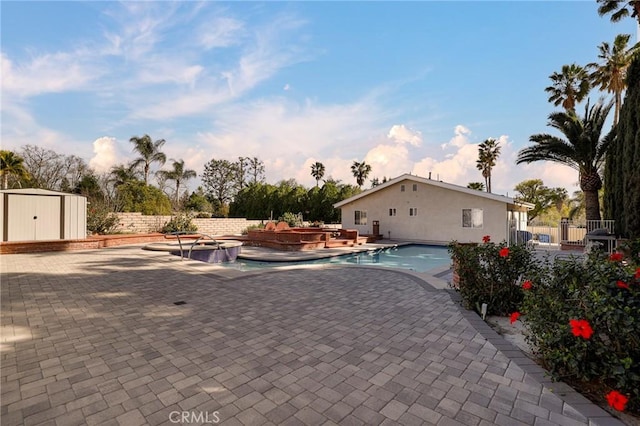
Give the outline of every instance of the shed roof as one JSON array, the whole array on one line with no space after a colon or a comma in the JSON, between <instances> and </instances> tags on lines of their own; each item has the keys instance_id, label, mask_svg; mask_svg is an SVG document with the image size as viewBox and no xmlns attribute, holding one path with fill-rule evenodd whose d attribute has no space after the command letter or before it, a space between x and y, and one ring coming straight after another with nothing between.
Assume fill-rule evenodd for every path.
<instances>
[{"instance_id":1,"label":"shed roof","mask_svg":"<svg viewBox=\"0 0 640 426\"><path fill-rule=\"evenodd\" d=\"M25 195L46 195L50 196L55 195L59 196L62 195L75 196L79 196L84 197L83 195L56 191L49 190L37 188L22 188L18 189L12 189L0 190L0 193L18 194Z\"/></svg>"},{"instance_id":2,"label":"shed roof","mask_svg":"<svg viewBox=\"0 0 640 426\"><path fill-rule=\"evenodd\" d=\"M490 193L480 191L453 184L409 174L403 174L386 182L364 191L356 195L334 204L334 208L339 208L347 204L368 196L383 189L405 180L431 185L438 187L463 193L505 203L506 204L521 207L528 209L533 209L534 205L501 195Z\"/></svg>"}]
</instances>

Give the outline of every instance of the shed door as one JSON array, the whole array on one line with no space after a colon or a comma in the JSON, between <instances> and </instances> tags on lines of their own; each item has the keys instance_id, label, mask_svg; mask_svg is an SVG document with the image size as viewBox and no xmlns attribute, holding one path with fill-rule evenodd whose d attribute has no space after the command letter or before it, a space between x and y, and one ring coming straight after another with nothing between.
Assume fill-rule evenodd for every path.
<instances>
[{"instance_id":1,"label":"shed door","mask_svg":"<svg viewBox=\"0 0 640 426\"><path fill-rule=\"evenodd\" d=\"M61 213L60 197L56 196L42 196L10 194L8 202L8 241L56 240L60 238L61 232L60 228L61 224L60 211Z\"/></svg>"}]
</instances>

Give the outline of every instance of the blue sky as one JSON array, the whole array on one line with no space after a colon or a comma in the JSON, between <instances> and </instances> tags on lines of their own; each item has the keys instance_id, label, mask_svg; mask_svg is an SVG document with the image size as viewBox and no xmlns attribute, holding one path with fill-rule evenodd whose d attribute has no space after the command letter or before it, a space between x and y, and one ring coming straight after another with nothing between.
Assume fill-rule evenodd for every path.
<instances>
[{"instance_id":1,"label":"blue sky","mask_svg":"<svg viewBox=\"0 0 640 426\"><path fill-rule=\"evenodd\" d=\"M569 63L585 64L597 60L597 46L621 33L637 34L633 19L615 25L597 15L595 1L425 2L24 2L1 1L2 104L2 149L17 149L26 144L36 144L62 153L80 155L100 173L134 158L128 138L148 133L154 139L164 138L167 158L185 160L186 165L199 173L210 159L236 160L240 156L259 157L265 164L267 182L291 178L306 186L315 185L309 166L319 160L326 166L326 176L356 184L349 168L353 161L366 161L373 166L370 178L412 173L462 185L483 179L475 167L477 144L490 137L500 140L503 152L493 174L493 192L513 194L514 185L527 178L542 178L546 184L576 190L577 175L571 169L549 163L515 166L516 152L527 145L530 134L547 132L547 115L555 109L544 91L550 74ZM592 102L602 95L593 90Z\"/></svg>"}]
</instances>

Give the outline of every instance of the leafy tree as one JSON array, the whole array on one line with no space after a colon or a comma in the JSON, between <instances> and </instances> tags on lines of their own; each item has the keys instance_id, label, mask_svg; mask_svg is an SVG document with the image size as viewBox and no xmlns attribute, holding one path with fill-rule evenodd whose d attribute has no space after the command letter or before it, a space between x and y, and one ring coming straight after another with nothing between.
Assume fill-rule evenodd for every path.
<instances>
[{"instance_id":1,"label":"leafy tree","mask_svg":"<svg viewBox=\"0 0 640 426\"><path fill-rule=\"evenodd\" d=\"M485 189L485 184L481 182L470 182L467 186L467 188L480 191L484 191Z\"/></svg>"},{"instance_id":2,"label":"leafy tree","mask_svg":"<svg viewBox=\"0 0 640 426\"><path fill-rule=\"evenodd\" d=\"M196 191L192 192L189 196L185 202L185 209L192 211L201 212L207 212L211 213L213 210L211 203L207 199L204 192L203 187L199 186Z\"/></svg>"},{"instance_id":3,"label":"leafy tree","mask_svg":"<svg viewBox=\"0 0 640 426\"><path fill-rule=\"evenodd\" d=\"M585 68L574 63L570 65L563 65L560 73L555 72L549 77L553 84L544 90L550 94L548 101L553 103L556 106L560 105L568 111L575 109L575 105L585 99L589 92L590 88L589 74Z\"/></svg>"},{"instance_id":4,"label":"leafy tree","mask_svg":"<svg viewBox=\"0 0 640 426\"><path fill-rule=\"evenodd\" d=\"M2 189L8 189L9 185L9 179L11 178L17 182L21 188L21 180L25 180L29 178L29 175L24 164L24 159L12 151L4 150L0 150L0 173L2 177Z\"/></svg>"},{"instance_id":5,"label":"leafy tree","mask_svg":"<svg viewBox=\"0 0 640 426\"><path fill-rule=\"evenodd\" d=\"M143 166L144 183L148 185L148 179L150 171L150 165L156 162L164 165L166 161L166 155L160 150L166 141L163 139L157 140L154 142L149 135L146 134L141 137L134 136L130 138L130 142L134 145L133 151L141 155L132 162L133 167L138 167Z\"/></svg>"},{"instance_id":6,"label":"leafy tree","mask_svg":"<svg viewBox=\"0 0 640 426\"><path fill-rule=\"evenodd\" d=\"M598 12L600 16L609 15L612 22L617 22L627 17L636 18L640 25L640 0L629 0L625 1L621 0L596 0L599 5Z\"/></svg>"},{"instance_id":7,"label":"leafy tree","mask_svg":"<svg viewBox=\"0 0 640 426\"><path fill-rule=\"evenodd\" d=\"M180 159L181 160L173 160L172 165L172 170L166 171L162 170L158 172L163 177L168 180L173 180L175 183L175 206L177 207L179 203L180 191L180 187L182 183L192 178L195 178L197 174L194 170L189 169L185 169L184 160Z\"/></svg>"},{"instance_id":8,"label":"leafy tree","mask_svg":"<svg viewBox=\"0 0 640 426\"><path fill-rule=\"evenodd\" d=\"M528 219L529 223L553 206L558 207L558 202L562 208L562 202L567 196L567 191L563 188L549 188L544 185L542 179L529 179L521 182L515 186L516 196L517 200L533 204L535 207L528 212Z\"/></svg>"},{"instance_id":9,"label":"leafy tree","mask_svg":"<svg viewBox=\"0 0 640 426\"><path fill-rule=\"evenodd\" d=\"M615 220L617 234L632 238L640 238L640 168L637 164L640 164L640 57L636 57L628 69L627 82L628 88L622 108L616 136L608 153L605 171L605 189L604 204L607 217Z\"/></svg>"},{"instance_id":10,"label":"leafy tree","mask_svg":"<svg viewBox=\"0 0 640 426\"><path fill-rule=\"evenodd\" d=\"M247 174L250 178L249 183L256 183L264 181L265 169L264 163L256 157L250 158L247 157L246 160L248 160L248 165Z\"/></svg>"},{"instance_id":11,"label":"leafy tree","mask_svg":"<svg viewBox=\"0 0 640 426\"><path fill-rule=\"evenodd\" d=\"M356 179L357 184L361 188L367 178L372 171L372 167L364 162L360 162L354 161L351 167L352 174Z\"/></svg>"},{"instance_id":12,"label":"leafy tree","mask_svg":"<svg viewBox=\"0 0 640 426\"><path fill-rule=\"evenodd\" d=\"M518 153L517 164L539 161L553 161L573 168L578 171L580 188L585 194L587 220L601 220L598 196L598 190L603 186L599 171L603 165L607 150L615 133L612 131L602 138L602 130L607 117L612 107L612 103L605 105L598 103L592 106L587 102L584 117L578 117L574 110L553 113L549 115L549 125L562 133L566 139L548 134L534 134L529 138L535 145L523 149Z\"/></svg>"},{"instance_id":13,"label":"leafy tree","mask_svg":"<svg viewBox=\"0 0 640 426\"><path fill-rule=\"evenodd\" d=\"M602 60L600 64L596 63L591 63L586 66L594 71L590 75L593 85L614 94L615 107L614 114L614 125L618 123L620 109L622 102L622 94L626 87L626 76L627 70L634 57L640 50L640 43L629 48L628 45L631 35L627 34L620 34L616 36L612 47L607 42L603 42L599 47L600 52L598 58Z\"/></svg>"},{"instance_id":14,"label":"leafy tree","mask_svg":"<svg viewBox=\"0 0 640 426\"><path fill-rule=\"evenodd\" d=\"M320 162L315 162L311 167L311 172L312 178L313 176L316 181L316 187L320 186L319 185L319 181L324 177L325 171L325 166Z\"/></svg>"},{"instance_id":15,"label":"leafy tree","mask_svg":"<svg viewBox=\"0 0 640 426\"><path fill-rule=\"evenodd\" d=\"M233 199L237 192L237 165L227 160L219 160L211 159L205 166L202 176L203 185L207 193L223 205L227 205L229 201Z\"/></svg>"},{"instance_id":16,"label":"leafy tree","mask_svg":"<svg viewBox=\"0 0 640 426\"><path fill-rule=\"evenodd\" d=\"M103 200L105 196L98 179L95 175L91 174L87 174L81 178L72 190L73 193L82 195L88 198L89 201L92 202L96 200Z\"/></svg>"},{"instance_id":17,"label":"leafy tree","mask_svg":"<svg viewBox=\"0 0 640 426\"><path fill-rule=\"evenodd\" d=\"M145 215L166 215L171 214L171 203L168 197L160 190L141 181L130 181L123 184L118 187L118 195L122 211L127 212L140 212Z\"/></svg>"},{"instance_id":18,"label":"leafy tree","mask_svg":"<svg viewBox=\"0 0 640 426\"><path fill-rule=\"evenodd\" d=\"M496 140L492 138L489 138L479 145L478 152L477 168L482 172L482 175L485 179L485 184L487 192L491 193L491 173L493 168L496 164L497 159L500 154L501 148Z\"/></svg>"}]
</instances>

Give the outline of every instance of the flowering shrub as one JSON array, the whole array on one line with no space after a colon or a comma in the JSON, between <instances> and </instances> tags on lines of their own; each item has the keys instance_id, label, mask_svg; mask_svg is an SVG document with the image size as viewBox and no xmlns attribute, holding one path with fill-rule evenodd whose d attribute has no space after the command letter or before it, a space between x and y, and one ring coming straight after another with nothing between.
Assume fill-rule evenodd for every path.
<instances>
[{"instance_id":1,"label":"flowering shrub","mask_svg":"<svg viewBox=\"0 0 640 426\"><path fill-rule=\"evenodd\" d=\"M87 229L90 233L101 234L105 234L112 233L120 223L117 215L109 210L105 205L94 201L87 209Z\"/></svg>"},{"instance_id":2,"label":"flowering shrub","mask_svg":"<svg viewBox=\"0 0 640 426\"><path fill-rule=\"evenodd\" d=\"M554 377L572 383L588 382L590 390L596 388L603 390L597 397L608 402L613 409L640 412L640 312L640 280L637 258L625 256L622 251L611 255L593 252L584 259L560 260L553 263L547 261L540 267L527 273L526 277L533 285L524 294L524 298L520 311L529 334L527 338L544 364Z\"/></svg>"},{"instance_id":3,"label":"flowering shrub","mask_svg":"<svg viewBox=\"0 0 640 426\"><path fill-rule=\"evenodd\" d=\"M192 214L183 214L181 213L171 218L171 220L166 223L162 229L162 233L179 232L193 232L197 231L197 227L192 221Z\"/></svg>"},{"instance_id":4,"label":"flowering shrub","mask_svg":"<svg viewBox=\"0 0 640 426\"><path fill-rule=\"evenodd\" d=\"M448 246L451 253L460 282L458 289L466 309L476 309L479 313L483 302L487 304L487 315L508 315L517 310L523 298L523 289L521 285L523 272L532 270L534 266L532 250L523 245L518 245L507 247L505 242L498 244L490 242L490 236L485 236L482 244L461 244L454 241Z\"/></svg>"}]
</instances>

